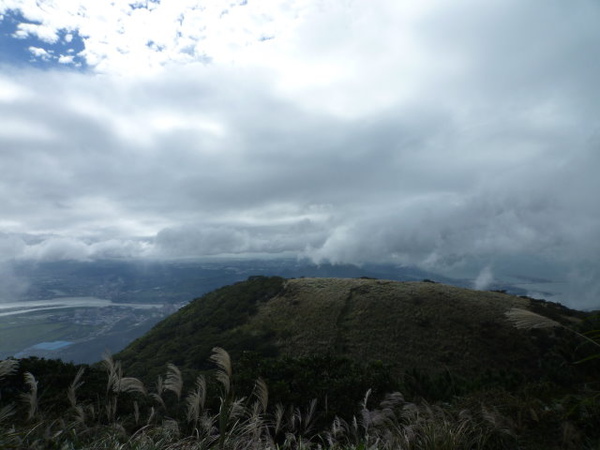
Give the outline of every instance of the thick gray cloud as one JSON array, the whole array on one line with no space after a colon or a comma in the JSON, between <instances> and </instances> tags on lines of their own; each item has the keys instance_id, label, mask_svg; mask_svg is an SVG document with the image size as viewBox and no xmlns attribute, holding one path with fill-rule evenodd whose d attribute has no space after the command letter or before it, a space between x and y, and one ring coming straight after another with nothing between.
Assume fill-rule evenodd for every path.
<instances>
[{"instance_id":1,"label":"thick gray cloud","mask_svg":"<svg viewBox=\"0 0 600 450\"><path fill-rule=\"evenodd\" d=\"M247 46L247 54L229 47L229 60L183 64L176 58L162 70L138 71L131 77L108 52L104 74L3 67L0 73L0 233L1 259L84 259L110 257L165 258L240 254L291 255L335 262L393 261L451 273L467 274L482 285L515 273L572 282L561 298L580 307L597 304L600 287L600 180L600 93L599 89L600 5L591 1L486 1L463 0L442 5L432 2L336 3L304 10L304 20L281 16L291 31L275 27L274 38Z\"/></svg>"},{"instance_id":2,"label":"thick gray cloud","mask_svg":"<svg viewBox=\"0 0 600 450\"><path fill-rule=\"evenodd\" d=\"M243 254L263 256L276 255L300 255L307 247L321 246L327 235L325 229L314 224L308 218L295 223L276 225L242 226L226 225L202 225L167 228L160 231L156 237L155 244L155 250L159 256L168 257L191 257L201 255L211 256L218 255L230 255L237 256Z\"/></svg>"}]
</instances>

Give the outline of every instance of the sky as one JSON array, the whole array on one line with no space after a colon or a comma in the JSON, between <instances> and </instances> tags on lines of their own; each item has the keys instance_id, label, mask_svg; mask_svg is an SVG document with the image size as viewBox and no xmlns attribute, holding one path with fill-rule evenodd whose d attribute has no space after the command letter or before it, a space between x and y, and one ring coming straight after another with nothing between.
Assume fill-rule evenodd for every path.
<instances>
[{"instance_id":1,"label":"sky","mask_svg":"<svg viewBox=\"0 0 600 450\"><path fill-rule=\"evenodd\" d=\"M0 263L6 272L15 261L93 260L106 258L157 259L236 257L294 257L333 263L390 262L473 279L475 287L484 288L501 279L558 282L562 303L581 308L600 306L600 58L600 3L595 0L456 0L444 3L438 0L142 0L4 0L0 5Z\"/></svg>"}]
</instances>

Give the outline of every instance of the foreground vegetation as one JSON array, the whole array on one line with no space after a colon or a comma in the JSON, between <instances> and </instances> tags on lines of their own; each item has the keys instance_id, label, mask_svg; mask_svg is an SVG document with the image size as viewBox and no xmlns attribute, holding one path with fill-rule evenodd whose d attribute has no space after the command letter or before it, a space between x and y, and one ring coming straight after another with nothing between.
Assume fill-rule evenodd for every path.
<instances>
[{"instance_id":1,"label":"foreground vegetation","mask_svg":"<svg viewBox=\"0 0 600 450\"><path fill-rule=\"evenodd\" d=\"M272 403L268 384L259 377L246 393L240 389L245 383L244 377L235 376L229 354L221 348L214 348L209 361L217 368L209 373L198 374L194 384L186 387L180 370L170 363L151 389L138 379L124 376L120 363L107 354L97 367L76 366L59 361L34 359L0 361L0 448L116 449L459 449L598 449L600 444L600 433L597 429L600 413L597 386L579 386L575 390L547 381L530 382L516 389L489 386L456 395L451 392L461 384L450 376L433 379L413 374L400 383L408 394L391 391L386 394L367 389L351 410L332 417L328 407L328 398L299 398L299 404ZM322 383L330 383L332 398L347 389L348 398L353 398L352 381L321 369L320 377L330 376ZM307 361L297 360L290 370L305 369ZM300 382L296 386L300 397L310 390ZM361 383L359 368L347 365L341 369L352 369ZM314 360L312 364L336 364L341 361ZM294 374L311 380L309 372ZM42 374L39 380L32 374L36 369ZM447 401L431 400L442 395Z\"/></svg>"}]
</instances>

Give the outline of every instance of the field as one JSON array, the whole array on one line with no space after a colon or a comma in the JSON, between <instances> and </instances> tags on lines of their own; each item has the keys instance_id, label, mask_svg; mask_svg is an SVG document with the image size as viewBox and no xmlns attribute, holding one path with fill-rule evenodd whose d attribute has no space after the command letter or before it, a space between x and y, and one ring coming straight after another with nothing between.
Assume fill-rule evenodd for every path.
<instances>
[{"instance_id":1,"label":"field","mask_svg":"<svg viewBox=\"0 0 600 450\"><path fill-rule=\"evenodd\" d=\"M105 349L115 352L121 349L134 339L145 332L172 309L161 308L143 308L110 306L104 307L79 307L23 313L0 317L0 358L31 356L50 358L60 358L66 361L90 363L99 361ZM57 348L40 348L35 345L56 341L65 341L73 344Z\"/></svg>"},{"instance_id":2,"label":"field","mask_svg":"<svg viewBox=\"0 0 600 450\"><path fill-rule=\"evenodd\" d=\"M54 318L54 314L42 313L30 313L21 315L9 316L0 318L0 356L4 358L18 353L25 349L41 342L64 341L74 341L85 338L98 329L100 327L89 325L82 325L66 322L57 322Z\"/></svg>"}]
</instances>

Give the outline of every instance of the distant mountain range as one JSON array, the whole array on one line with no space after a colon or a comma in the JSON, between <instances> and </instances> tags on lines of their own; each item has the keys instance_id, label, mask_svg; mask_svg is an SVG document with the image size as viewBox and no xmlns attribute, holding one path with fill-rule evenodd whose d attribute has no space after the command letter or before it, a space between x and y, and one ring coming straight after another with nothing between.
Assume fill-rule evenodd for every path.
<instances>
[{"instance_id":1,"label":"distant mountain range","mask_svg":"<svg viewBox=\"0 0 600 450\"><path fill-rule=\"evenodd\" d=\"M253 275L281 276L287 278L312 277L329 277L354 278L363 276L401 281L418 281L427 279L463 287L473 287L473 280L450 278L414 267L389 264L368 264L360 265L323 263L319 264L293 259L260 259L256 260L238 259L227 259L218 261L179 260L175 261L142 261L104 260L84 262L76 261L46 262L22 262L14 265L14 276L29 286L22 300L46 299L64 296L90 296L124 302L187 302L196 297L219 287L243 280ZM520 295L526 292L507 283L492 284L488 289L503 290Z\"/></svg>"}]
</instances>

